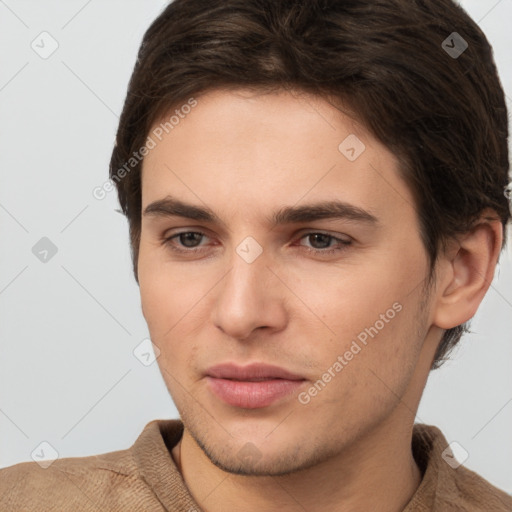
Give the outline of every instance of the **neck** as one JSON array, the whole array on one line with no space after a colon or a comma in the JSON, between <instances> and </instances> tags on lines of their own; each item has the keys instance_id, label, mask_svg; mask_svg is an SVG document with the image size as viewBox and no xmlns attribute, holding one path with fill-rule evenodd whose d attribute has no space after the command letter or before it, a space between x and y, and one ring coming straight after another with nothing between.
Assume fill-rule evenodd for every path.
<instances>
[{"instance_id":1,"label":"neck","mask_svg":"<svg viewBox=\"0 0 512 512\"><path fill-rule=\"evenodd\" d=\"M227 510L243 510L247 512L266 510L278 510L282 512L305 510L312 512L330 510L336 512L378 510L382 512L401 512L421 483L421 473L413 457L411 448L412 420L404 427L403 416L399 422L394 421L365 433L346 450L311 468L287 475L268 477L251 477L230 474L215 466L206 456L185 428L182 439L172 450L172 454L191 494L205 512L223 512Z\"/></svg>"}]
</instances>

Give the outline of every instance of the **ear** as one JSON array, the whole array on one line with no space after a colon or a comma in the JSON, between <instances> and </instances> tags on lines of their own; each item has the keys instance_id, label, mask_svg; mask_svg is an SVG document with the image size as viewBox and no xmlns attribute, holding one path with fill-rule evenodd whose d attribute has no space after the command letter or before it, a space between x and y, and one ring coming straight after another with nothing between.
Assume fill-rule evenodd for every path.
<instances>
[{"instance_id":1,"label":"ear","mask_svg":"<svg viewBox=\"0 0 512 512\"><path fill-rule=\"evenodd\" d=\"M495 212L487 210L473 226L469 232L459 237L456 241L450 242L449 247L441 257L438 265L437 297L433 320L433 324L443 329L449 329L465 323L473 317L491 284L503 241L503 227L501 222L496 216Z\"/></svg>"}]
</instances>

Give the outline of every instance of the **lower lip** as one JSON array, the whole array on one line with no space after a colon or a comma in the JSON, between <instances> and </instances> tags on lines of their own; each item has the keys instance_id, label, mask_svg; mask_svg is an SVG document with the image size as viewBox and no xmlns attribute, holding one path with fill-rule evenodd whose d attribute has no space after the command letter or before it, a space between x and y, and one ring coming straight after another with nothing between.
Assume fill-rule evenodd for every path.
<instances>
[{"instance_id":1,"label":"lower lip","mask_svg":"<svg viewBox=\"0 0 512 512\"><path fill-rule=\"evenodd\" d=\"M265 407L270 405L279 399L289 395L297 390L305 381L303 380L296 380L276 379L261 381L240 381L218 378L206 377L207 381L212 392L219 398L228 404L239 408L252 409Z\"/></svg>"}]
</instances>

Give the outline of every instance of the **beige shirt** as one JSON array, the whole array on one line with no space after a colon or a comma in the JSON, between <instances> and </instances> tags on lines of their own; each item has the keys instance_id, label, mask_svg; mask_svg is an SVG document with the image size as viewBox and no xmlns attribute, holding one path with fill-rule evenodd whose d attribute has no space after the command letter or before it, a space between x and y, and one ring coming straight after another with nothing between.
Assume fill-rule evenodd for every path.
<instances>
[{"instance_id":1,"label":"beige shirt","mask_svg":"<svg viewBox=\"0 0 512 512\"><path fill-rule=\"evenodd\" d=\"M133 445L128 449L93 456L56 459L50 466L44 469L36 462L25 462L0 470L0 512L18 511L29 512L63 511L84 512L112 511L177 512L200 512L201 510L190 494L170 454L170 450L181 438L183 426L180 420L154 420L147 424ZM472 471L460 466L454 469L441 457L448 444L440 430L433 426L415 424L412 445L415 458L423 474L422 482L404 511L461 511L512 512L512 497L495 487Z\"/></svg>"}]
</instances>

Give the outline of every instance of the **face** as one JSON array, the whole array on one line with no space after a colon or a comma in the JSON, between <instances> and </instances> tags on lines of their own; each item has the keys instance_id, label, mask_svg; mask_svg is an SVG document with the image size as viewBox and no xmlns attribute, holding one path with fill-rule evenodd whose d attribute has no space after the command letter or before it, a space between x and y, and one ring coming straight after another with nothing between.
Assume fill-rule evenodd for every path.
<instances>
[{"instance_id":1,"label":"face","mask_svg":"<svg viewBox=\"0 0 512 512\"><path fill-rule=\"evenodd\" d=\"M428 326L428 308L421 307L428 264L411 193L398 174L396 158L350 117L319 97L285 91L265 94L239 90L207 92L171 130L163 134L144 160L142 179L142 221L138 271L142 305L153 343L161 350L157 362L187 431L213 463L226 470L246 474L283 474L308 467L350 448L358 438L393 420L398 401L405 396L414 380Z\"/></svg>"}]
</instances>

